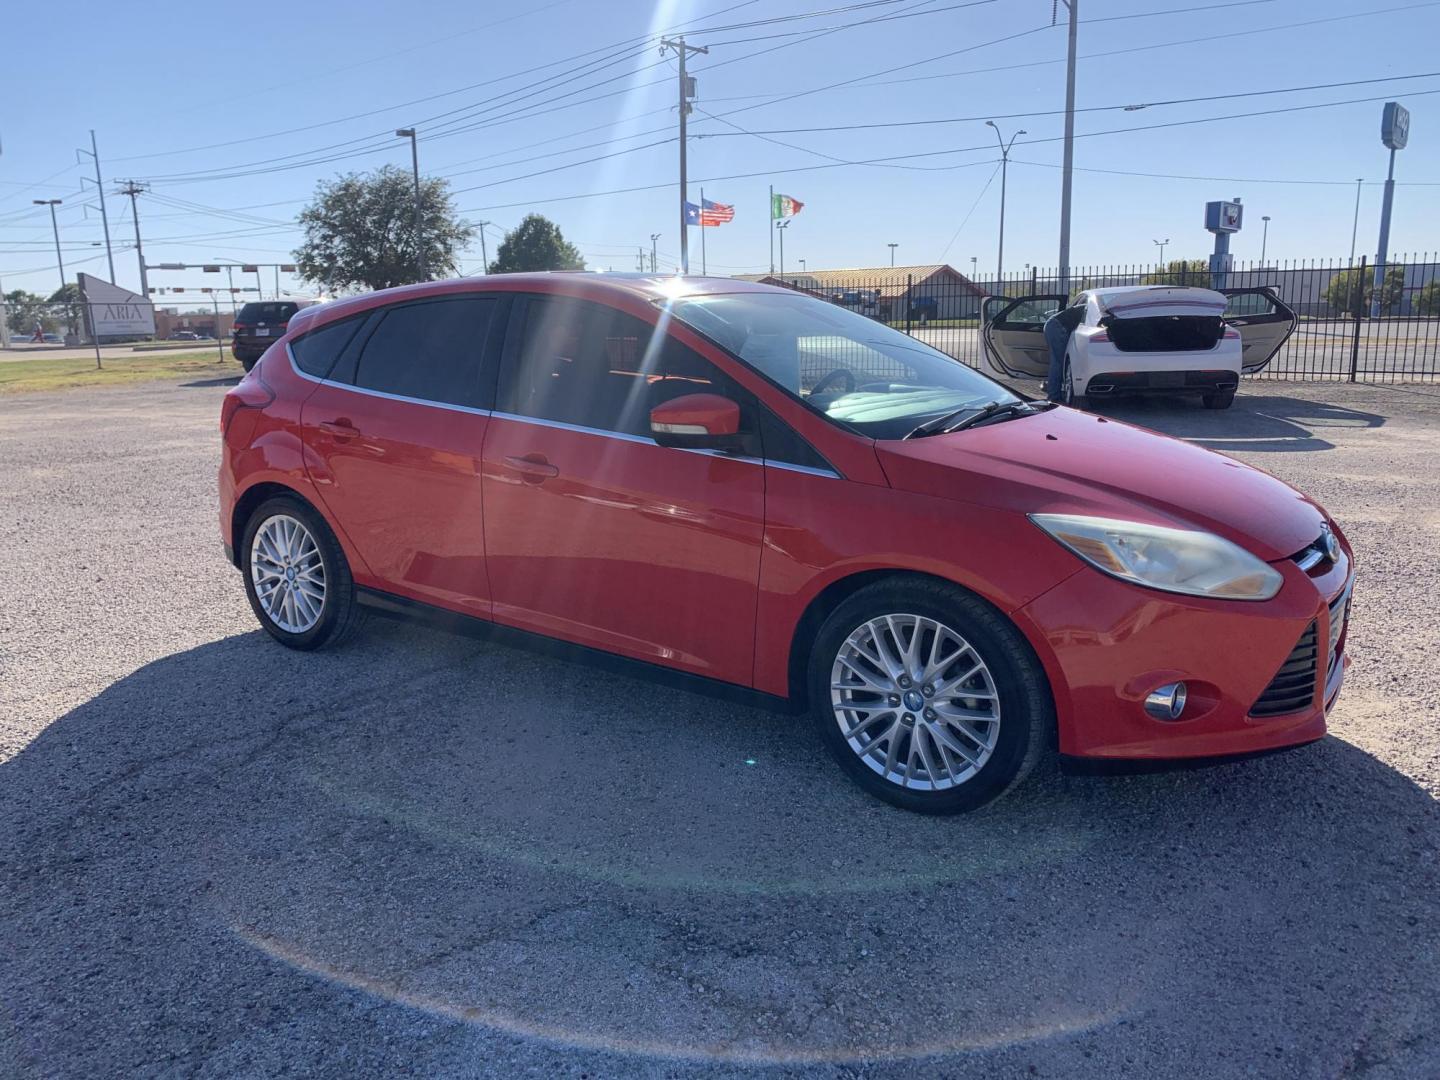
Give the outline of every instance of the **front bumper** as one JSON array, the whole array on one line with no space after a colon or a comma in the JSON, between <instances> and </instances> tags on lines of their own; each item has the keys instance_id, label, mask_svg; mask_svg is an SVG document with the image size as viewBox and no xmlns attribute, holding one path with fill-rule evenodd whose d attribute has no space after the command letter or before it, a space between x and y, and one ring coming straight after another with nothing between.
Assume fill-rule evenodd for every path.
<instances>
[{"instance_id":1,"label":"front bumper","mask_svg":"<svg viewBox=\"0 0 1440 1080\"><path fill-rule=\"evenodd\" d=\"M1326 734L1326 713L1337 698L1349 660L1345 652L1345 621L1332 631L1329 603L1349 590L1354 574L1347 551L1338 562L1308 573L1289 561L1272 564L1286 577L1280 593L1266 602L1219 601L1168 594L1119 582L1087 567L1015 613L1027 626L1054 689L1061 753L1070 757L1151 760L1245 755L1311 742ZM1251 710L1313 622L1319 639L1313 699L1297 711L1271 716L1251 716ZM1174 681L1186 682L1191 700L1178 721L1159 721L1144 711L1144 697L1157 686Z\"/></svg>"}]
</instances>

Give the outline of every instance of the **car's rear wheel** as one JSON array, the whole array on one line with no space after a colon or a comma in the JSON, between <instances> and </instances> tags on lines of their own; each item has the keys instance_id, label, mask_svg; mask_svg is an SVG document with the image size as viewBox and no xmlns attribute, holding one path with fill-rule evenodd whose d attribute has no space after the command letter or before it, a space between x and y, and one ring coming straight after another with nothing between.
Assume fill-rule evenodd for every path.
<instances>
[{"instance_id":1,"label":"car's rear wheel","mask_svg":"<svg viewBox=\"0 0 1440 1080\"><path fill-rule=\"evenodd\" d=\"M1203 406L1207 409L1221 410L1230 408L1234 400L1235 390L1230 390L1202 395Z\"/></svg>"},{"instance_id":2,"label":"car's rear wheel","mask_svg":"<svg viewBox=\"0 0 1440 1080\"><path fill-rule=\"evenodd\" d=\"M1085 408L1087 403L1085 395L1077 395L1074 390L1074 386L1071 363L1068 355L1064 363L1062 379L1062 401L1065 405L1079 409Z\"/></svg>"},{"instance_id":3,"label":"car's rear wheel","mask_svg":"<svg viewBox=\"0 0 1440 1080\"><path fill-rule=\"evenodd\" d=\"M261 504L247 522L241 546L241 566L247 597L263 628L280 642L295 649L310 650L342 641L357 629L364 615L356 600L354 583L345 555L324 519L303 501L293 496L277 496Z\"/></svg>"},{"instance_id":4,"label":"car's rear wheel","mask_svg":"<svg viewBox=\"0 0 1440 1080\"><path fill-rule=\"evenodd\" d=\"M866 791L901 808L927 813L950 814L971 810L999 797L1021 781L1038 758L1046 733L1054 727L1049 687L1027 642L997 610L956 586L921 579L898 578L866 586L837 607L822 626L810 658L809 686L812 716L823 741L847 774Z\"/></svg>"}]
</instances>

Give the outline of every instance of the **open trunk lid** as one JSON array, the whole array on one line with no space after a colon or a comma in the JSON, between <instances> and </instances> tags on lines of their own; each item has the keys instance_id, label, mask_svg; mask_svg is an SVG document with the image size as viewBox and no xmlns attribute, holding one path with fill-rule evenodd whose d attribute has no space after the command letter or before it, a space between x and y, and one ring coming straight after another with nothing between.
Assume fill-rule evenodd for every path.
<instances>
[{"instance_id":1,"label":"open trunk lid","mask_svg":"<svg viewBox=\"0 0 1440 1080\"><path fill-rule=\"evenodd\" d=\"M1102 289L1096 294L1102 311L1120 319L1165 317L1170 316L1203 316L1219 318L1225 310L1228 300L1224 294L1213 290L1189 287L1150 286L1111 291Z\"/></svg>"}]
</instances>

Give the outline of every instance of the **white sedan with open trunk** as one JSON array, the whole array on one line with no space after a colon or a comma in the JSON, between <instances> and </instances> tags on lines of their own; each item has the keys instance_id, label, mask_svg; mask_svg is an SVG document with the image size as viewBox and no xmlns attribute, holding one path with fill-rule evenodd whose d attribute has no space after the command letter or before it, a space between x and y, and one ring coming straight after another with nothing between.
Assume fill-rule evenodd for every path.
<instances>
[{"instance_id":1,"label":"white sedan with open trunk","mask_svg":"<svg viewBox=\"0 0 1440 1080\"><path fill-rule=\"evenodd\" d=\"M986 299L983 331L986 359L997 373L1014 377L1047 376L1050 353L1043 332L1046 319L1069 306L1078 322L1067 347L1062 379L1062 396L1066 403L1082 407L1088 399L1139 393L1198 393L1207 408L1223 409L1230 406L1242 375L1263 369L1295 329L1297 317L1269 288L1217 289L1155 285L1092 289L1081 292L1068 306L1061 295L1035 295L1012 299L996 296Z\"/></svg>"}]
</instances>

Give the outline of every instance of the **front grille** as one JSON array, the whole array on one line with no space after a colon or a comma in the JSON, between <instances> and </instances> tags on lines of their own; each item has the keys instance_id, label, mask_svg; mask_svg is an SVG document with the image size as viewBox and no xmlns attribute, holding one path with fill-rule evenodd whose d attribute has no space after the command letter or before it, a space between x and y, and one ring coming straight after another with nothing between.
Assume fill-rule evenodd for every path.
<instances>
[{"instance_id":1,"label":"front grille","mask_svg":"<svg viewBox=\"0 0 1440 1080\"><path fill-rule=\"evenodd\" d=\"M1329 623L1328 644L1330 651L1327 668L1327 682L1340 658L1347 628L1350 609L1351 590L1347 588L1329 604Z\"/></svg>"},{"instance_id":2,"label":"front grille","mask_svg":"<svg viewBox=\"0 0 1440 1080\"><path fill-rule=\"evenodd\" d=\"M1250 709L1251 717L1270 717L1299 711L1311 705L1314 700L1318 652L1318 636L1316 623L1312 621L1280 669Z\"/></svg>"}]
</instances>

